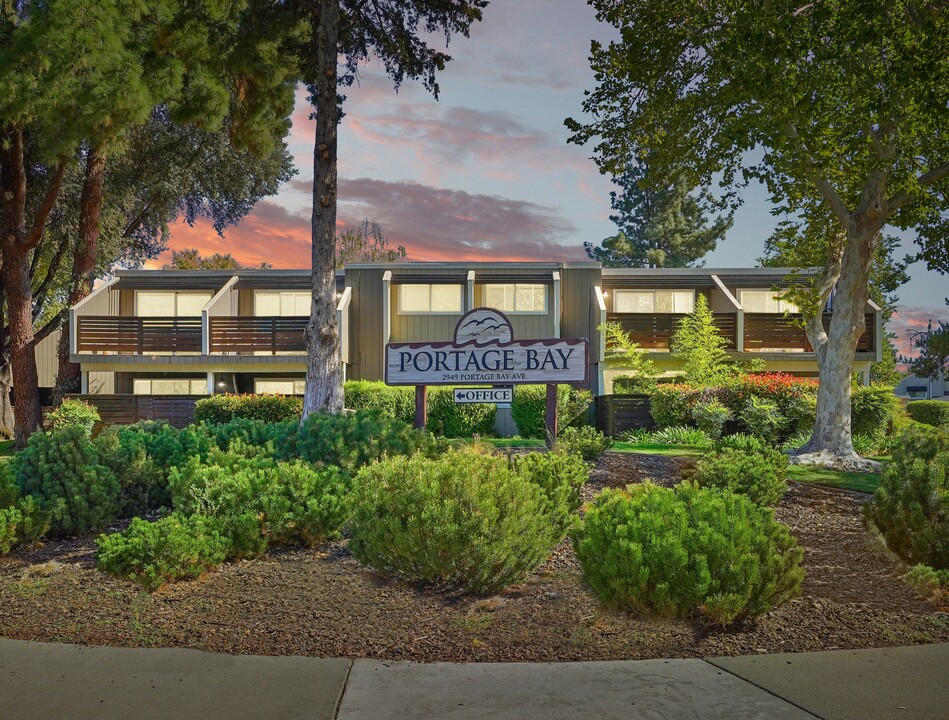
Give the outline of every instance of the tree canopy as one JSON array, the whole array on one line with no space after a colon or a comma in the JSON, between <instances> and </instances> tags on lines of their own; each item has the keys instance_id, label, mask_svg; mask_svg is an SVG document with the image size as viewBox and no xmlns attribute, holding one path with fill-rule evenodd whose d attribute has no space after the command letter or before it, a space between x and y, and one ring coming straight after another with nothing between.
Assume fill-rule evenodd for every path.
<instances>
[{"instance_id":1,"label":"tree canopy","mask_svg":"<svg viewBox=\"0 0 949 720\"><path fill-rule=\"evenodd\" d=\"M949 322L938 322L934 328L931 320L926 331L917 333L912 339L913 346L920 352L919 356L910 360L909 368L915 375L933 380L937 380L939 376L949 374Z\"/></svg>"},{"instance_id":2,"label":"tree canopy","mask_svg":"<svg viewBox=\"0 0 949 720\"><path fill-rule=\"evenodd\" d=\"M390 246L388 241L384 236L381 226L377 223L365 218L358 226L350 227L339 233L336 240L336 267L341 268L350 263L359 262L396 262L406 259L406 249L402 246Z\"/></svg>"}]
</instances>

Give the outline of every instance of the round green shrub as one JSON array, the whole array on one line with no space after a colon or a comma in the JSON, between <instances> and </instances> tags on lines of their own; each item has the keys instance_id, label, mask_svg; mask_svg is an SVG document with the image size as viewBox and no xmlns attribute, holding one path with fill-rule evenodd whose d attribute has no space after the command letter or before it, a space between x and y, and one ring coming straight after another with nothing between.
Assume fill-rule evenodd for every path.
<instances>
[{"instance_id":1,"label":"round green shrub","mask_svg":"<svg viewBox=\"0 0 949 720\"><path fill-rule=\"evenodd\" d=\"M519 435L524 438L546 439L546 385L517 385L514 390L511 412L513 420L517 426ZM579 390L566 385L558 385L557 405L558 409L558 426L564 428L581 419L587 411L592 401L591 393L586 390Z\"/></svg>"},{"instance_id":2,"label":"round green shrub","mask_svg":"<svg viewBox=\"0 0 949 720\"><path fill-rule=\"evenodd\" d=\"M308 417L295 435L289 435L277 445L276 452L281 459L299 458L309 462L336 466L348 471L354 471L373 460L387 456L410 455L419 452L428 456L437 455L447 447L446 442L425 431L418 430L405 423L386 418L380 411L358 411L351 414L329 415L315 414Z\"/></svg>"},{"instance_id":3,"label":"round green shrub","mask_svg":"<svg viewBox=\"0 0 949 720\"><path fill-rule=\"evenodd\" d=\"M733 419L733 415L730 410L717 400L713 399L708 401L696 403L691 409L692 419L698 428L703 431L715 442L722 436L726 423Z\"/></svg>"},{"instance_id":4,"label":"round green shrub","mask_svg":"<svg viewBox=\"0 0 949 720\"><path fill-rule=\"evenodd\" d=\"M113 471L99 462L99 454L82 427L72 426L48 433L36 432L29 439L28 446L10 460L10 468L21 494L33 496L40 510L49 517L51 534L61 536L84 535L92 529L107 526L119 515L121 486Z\"/></svg>"},{"instance_id":5,"label":"round green shrub","mask_svg":"<svg viewBox=\"0 0 949 720\"><path fill-rule=\"evenodd\" d=\"M201 516L185 517L177 513L153 522L135 518L124 532L100 536L97 542L97 565L100 570L139 583L149 590L154 590L169 582L197 578L226 559L231 544L215 519Z\"/></svg>"},{"instance_id":6,"label":"round green shrub","mask_svg":"<svg viewBox=\"0 0 949 720\"><path fill-rule=\"evenodd\" d=\"M415 392L413 387L393 387L379 381L371 381L360 380L344 382L345 408L353 410L379 410L385 417L411 424L414 420L415 414Z\"/></svg>"},{"instance_id":7,"label":"round green shrub","mask_svg":"<svg viewBox=\"0 0 949 720\"><path fill-rule=\"evenodd\" d=\"M95 406L77 398L67 398L62 400L59 407L47 413L46 418L52 429L61 429L65 427L76 426L81 428L86 432L87 436L91 436L94 427L101 419L99 412Z\"/></svg>"},{"instance_id":8,"label":"round green shrub","mask_svg":"<svg viewBox=\"0 0 949 720\"><path fill-rule=\"evenodd\" d=\"M681 486L673 490L647 483L629 486L626 490L604 490L587 513L581 529L574 534L574 544L588 584L604 603L616 607L676 617L697 613L711 624L723 625L762 614L799 595L804 573L801 564L804 553L786 528L774 520L772 511L753 504L748 498L726 492Z\"/></svg>"},{"instance_id":9,"label":"round green shrub","mask_svg":"<svg viewBox=\"0 0 949 720\"><path fill-rule=\"evenodd\" d=\"M417 454L409 458L390 458L362 468L354 480L350 548L357 559L382 573L413 581L478 594L495 592L521 579L544 561L561 541L573 515L573 502L558 501L560 494L531 481L526 472L535 466L530 461L519 469L503 457L467 451L452 451L433 459Z\"/></svg>"},{"instance_id":10,"label":"round green shrub","mask_svg":"<svg viewBox=\"0 0 949 720\"><path fill-rule=\"evenodd\" d=\"M700 458L688 477L702 487L726 490L746 496L757 504L771 506L777 504L787 492L787 475L789 463L787 456L781 451L771 448L762 447L752 451L725 448L716 453Z\"/></svg>"},{"instance_id":11,"label":"round green shrub","mask_svg":"<svg viewBox=\"0 0 949 720\"><path fill-rule=\"evenodd\" d=\"M765 440L771 442L777 441L779 437L783 435L789 424L789 420L781 412L778 404L755 396L751 396L740 411L739 418L746 431L751 434L761 437Z\"/></svg>"},{"instance_id":12,"label":"round green shrub","mask_svg":"<svg viewBox=\"0 0 949 720\"><path fill-rule=\"evenodd\" d=\"M880 482L871 501L863 507L867 517L877 528L891 550L905 560L914 564L921 563L939 570L949 569L949 435L939 429L914 423L902 433L892 449L892 461L886 464Z\"/></svg>"},{"instance_id":13,"label":"round green shrub","mask_svg":"<svg viewBox=\"0 0 949 720\"><path fill-rule=\"evenodd\" d=\"M688 426L692 421L691 407L695 397L699 393L696 389L689 386L678 384L660 384L652 395L650 402L650 413L658 428Z\"/></svg>"},{"instance_id":14,"label":"round green shrub","mask_svg":"<svg viewBox=\"0 0 949 720\"><path fill-rule=\"evenodd\" d=\"M198 400L195 406L195 422L225 423L235 418L241 418L274 422L299 419L302 412L302 398L298 396L270 394L217 394Z\"/></svg>"},{"instance_id":15,"label":"round green shrub","mask_svg":"<svg viewBox=\"0 0 949 720\"><path fill-rule=\"evenodd\" d=\"M898 403L892 387L879 385L859 386L853 388L851 398L851 434L871 436L886 433L897 412Z\"/></svg>"},{"instance_id":16,"label":"round green shrub","mask_svg":"<svg viewBox=\"0 0 949 720\"><path fill-rule=\"evenodd\" d=\"M937 400L915 400L907 403L906 410L910 417L917 422L936 427L949 428L949 402Z\"/></svg>"},{"instance_id":17,"label":"round green shrub","mask_svg":"<svg viewBox=\"0 0 949 720\"><path fill-rule=\"evenodd\" d=\"M596 462L603 453L610 449L613 443L612 439L590 426L582 426L580 427L569 427L560 432L556 444L558 451L567 454L579 454L586 462Z\"/></svg>"},{"instance_id":18,"label":"round green shrub","mask_svg":"<svg viewBox=\"0 0 949 720\"><path fill-rule=\"evenodd\" d=\"M742 433L735 433L720 438L716 444L716 448L719 450L731 449L749 453L762 453L768 447L760 437L753 435Z\"/></svg>"},{"instance_id":19,"label":"round green shrub","mask_svg":"<svg viewBox=\"0 0 949 720\"><path fill-rule=\"evenodd\" d=\"M517 473L539 487L546 497L548 508L548 516L554 534L562 539L577 522L578 512L582 504L581 489L589 478L589 469L579 454L556 452L551 453L539 452L532 452L513 456L510 461Z\"/></svg>"}]
</instances>

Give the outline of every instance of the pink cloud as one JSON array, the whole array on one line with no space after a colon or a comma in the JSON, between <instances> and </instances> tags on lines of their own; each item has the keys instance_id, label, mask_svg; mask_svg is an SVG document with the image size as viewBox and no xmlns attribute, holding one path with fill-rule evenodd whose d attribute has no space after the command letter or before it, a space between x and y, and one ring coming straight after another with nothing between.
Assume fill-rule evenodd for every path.
<instances>
[{"instance_id":1,"label":"pink cloud","mask_svg":"<svg viewBox=\"0 0 949 720\"><path fill-rule=\"evenodd\" d=\"M914 356L919 353L912 345L912 339L915 334L925 330L931 320L935 326L937 320L947 321L947 308L943 307L938 309L916 306L908 306L898 305L886 328L896 336L893 340L899 354L905 356Z\"/></svg>"}]
</instances>

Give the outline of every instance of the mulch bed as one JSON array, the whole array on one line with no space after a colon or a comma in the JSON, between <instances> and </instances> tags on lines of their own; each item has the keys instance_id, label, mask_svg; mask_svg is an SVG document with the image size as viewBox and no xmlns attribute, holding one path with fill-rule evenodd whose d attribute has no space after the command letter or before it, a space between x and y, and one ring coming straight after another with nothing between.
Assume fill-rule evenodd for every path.
<instances>
[{"instance_id":1,"label":"mulch bed","mask_svg":"<svg viewBox=\"0 0 949 720\"><path fill-rule=\"evenodd\" d=\"M429 661L556 661L682 657L874 647L949 641L949 614L932 609L899 578L905 570L862 525L860 507L868 496L795 483L775 514L789 526L804 548L807 578L802 596L749 625L727 631L705 628L696 622L659 620L603 609L583 584L578 562L568 542L525 582L491 598L457 597L381 578L352 559L344 539L314 551L281 551L257 560L225 565L197 581L170 585L152 594L94 569L94 538L49 543L43 548L18 551L0 562L0 637L122 646L178 646L233 653L359 657ZM677 482L688 459L610 452L600 461L585 492L588 500L604 488L650 479L666 484Z\"/></svg>"}]
</instances>

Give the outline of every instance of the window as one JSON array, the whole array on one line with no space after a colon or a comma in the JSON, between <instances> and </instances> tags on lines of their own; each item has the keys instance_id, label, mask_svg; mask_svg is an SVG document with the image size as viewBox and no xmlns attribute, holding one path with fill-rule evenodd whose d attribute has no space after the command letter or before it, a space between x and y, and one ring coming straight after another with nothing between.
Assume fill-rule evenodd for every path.
<instances>
[{"instance_id":1,"label":"window","mask_svg":"<svg viewBox=\"0 0 949 720\"><path fill-rule=\"evenodd\" d=\"M772 290L762 290L738 289L738 301L746 312L753 313L799 313L800 311L797 305L781 298L782 291L776 292Z\"/></svg>"},{"instance_id":2,"label":"window","mask_svg":"<svg viewBox=\"0 0 949 720\"><path fill-rule=\"evenodd\" d=\"M255 316L309 317L311 308L311 291L256 291L255 296Z\"/></svg>"},{"instance_id":3,"label":"window","mask_svg":"<svg viewBox=\"0 0 949 720\"><path fill-rule=\"evenodd\" d=\"M484 305L506 312L517 313L547 313L547 293L545 284L531 284L514 283L510 284L485 284L484 289Z\"/></svg>"},{"instance_id":4,"label":"window","mask_svg":"<svg viewBox=\"0 0 949 720\"><path fill-rule=\"evenodd\" d=\"M462 312L462 286L458 285L422 284L399 285L399 313L407 314L420 313L440 313L449 314Z\"/></svg>"},{"instance_id":5,"label":"window","mask_svg":"<svg viewBox=\"0 0 949 720\"><path fill-rule=\"evenodd\" d=\"M305 379L266 379L268 380L255 379L254 384L254 391L259 394L261 393L291 395L303 395L305 387Z\"/></svg>"},{"instance_id":6,"label":"window","mask_svg":"<svg viewBox=\"0 0 949 720\"><path fill-rule=\"evenodd\" d=\"M926 399L928 395L928 388L925 386L907 386L907 394L909 398L916 399Z\"/></svg>"},{"instance_id":7,"label":"window","mask_svg":"<svg viewBox=\"0 0 949 720\"><path fill-rule=\"evenodd\" d=\"M135 295L136 303L136 315L142 317L172 317L179 316L191 317L200 316L203 308L210 300L212 296L212 292L136 291Z\"/></svg>"},{"instance_id":8,"label":"window","mask_svg":"<svg viewBox=\"0 0 949 720\"><path fill-rule=\"evenodd\" d=\"M616 290L614 294L613 313L632 313L665 314L674 313L683 314L693 312L695 303L695 292L691 290L682 291L646 290Z\"/></svg>"},{"instance_id":9,"label":"window","mask_svg":"<svg viewBox=\"0 0 949 720\"><path fill-rule=\"evenodd\" d=\"M207 378L198 379L188 378L137 379L133 380L133 394L138 395L207 395Z\"/></svg>"}]
</instances>

